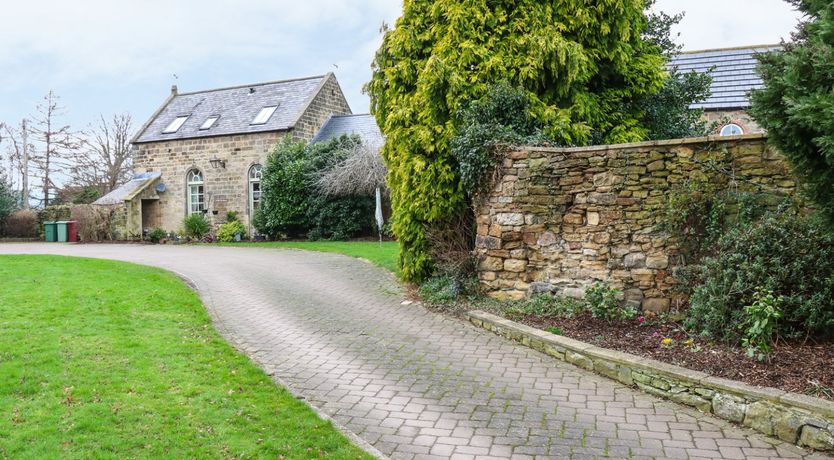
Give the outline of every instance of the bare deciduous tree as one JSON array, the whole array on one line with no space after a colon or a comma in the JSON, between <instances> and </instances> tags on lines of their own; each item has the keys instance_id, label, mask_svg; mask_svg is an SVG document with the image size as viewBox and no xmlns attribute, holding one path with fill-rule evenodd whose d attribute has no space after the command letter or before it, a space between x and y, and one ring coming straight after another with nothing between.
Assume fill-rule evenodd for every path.
<instances>
[{"instance_id":1,"label":"bare deciduous tree","mask_svg":"<svg viewBox=\"0 0 834 460\"><path fill-rule=\"evenodd\" d=\"M364 143L356 143L351 150L346 159L338 163L333 167L322 172L320 176L316 178L315 184L322 193L329 196L362 195L366 196L374 194L377 188L386 188L385 178L387 174L387 168L381 155L379 145L368 145Z\"/></svg>"},{"instance_id":2,"label":"bare deciduous tree","mask_svg":"<svg viewBox=\"0 0 834 460\"><path fill-rule=\"evenodd\" d=\"M69 125L60 125L59 120L65 113L65 108L59 105L59 98L53 91L49 91L43 99L42 103L37 106L33 121L32 131L36 147L32 153L31 158L37 178L41 179L43 196L42 200L43 206L48 206L56 188L56 175L66 172L69 165L67 160L79 146L79 142L77 134L71 131Z\"/></svg>"},{"instance_id":3,"label":"bare deciduous tree","mask_svg":"<svg viewBox=\"0 0 834 460\"><path fill-rule=\"evenodd\" d=\"M108 193L128 180L132 166L132 153L130 143L134 130L132 117L127 113L113 115L108 121L102 114L97 124L86 134L84 143L72 156L72 163L69 169L72 184L79 187L88 187L97 189L102 195Z\"/></svg>"},{"instance_id":4,"label":"bare deciduous tree","mask_svg":"<svg viewBox=\"0 0 834 460\"><path fill-rule=\"evenodd\" d=\"M5 143L8 165L8 179L12 188L20 190L21 205L23 209L29 209L29 153L32 148L28 141L28 134L27 119L21 121L20 129L16 129L4 123L0 123L0 144Z\"/></svg>"}]
</instances>

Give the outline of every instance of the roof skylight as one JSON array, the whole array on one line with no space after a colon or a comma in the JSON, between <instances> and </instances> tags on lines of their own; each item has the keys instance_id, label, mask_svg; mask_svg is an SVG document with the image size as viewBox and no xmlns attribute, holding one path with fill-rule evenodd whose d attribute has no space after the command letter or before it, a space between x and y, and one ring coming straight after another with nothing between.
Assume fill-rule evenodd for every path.
<instances>
[{"instance_id":1,"label":"roof skylight","mask_svg":"<svg viewBox=\"0 0 834 460\"><path fill-rule=\"evenodd\" d=\"M261 109L251 124L254 125L261 125L266 124L277 108L277 106L269 106Z\"/></svg>"},{"instance_id":2,"label":"roof skylight","mask_svg":"<svg viewBox=\"0 0 834 460\"><path fill-rule=\"evenodd\" d=\"M209 116L200 127L199 129L202 130L207 130L211 128L219 118L219 116Z\"/></svg>"},{"instance_id":3,"label":"roof skylight","mask_svg":"<svg viewBox=\"0 0 834 460\"><path fill-rule=\"evenodd\" d=\"M182 126L189 117L190 116L179 116L168 125L163 132L164 134L168 134L177 132Z\"/></svg>"}]
</instances>

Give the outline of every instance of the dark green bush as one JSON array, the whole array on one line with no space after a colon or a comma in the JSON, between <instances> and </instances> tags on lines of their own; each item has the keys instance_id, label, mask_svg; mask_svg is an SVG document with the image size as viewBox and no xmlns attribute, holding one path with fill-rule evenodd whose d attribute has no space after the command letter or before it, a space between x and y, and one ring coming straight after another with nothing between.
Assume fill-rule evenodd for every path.
<instances>
[{"instance_id":1,"label":"dark green bush","mask_svg":"<svg viewBox=\"0 0 834 460\"><path fill-rule=\"evenodd\" d=\"M19 200L16 194L6 182L5 178L0 173L0 228L4 221L17 209Z\"/></svg>"},{"instance_id":2,"label":"dark green bush","mask_svg":"<svg viewBox=\"0 0 834 460\"><path fill-rule=\"evenodd\" d=\"M160 228L155 228L149 233L148 238L152 243L157 244L163 239L167 238L167 233L164 229Z\"/></svg>"},{"instance_id":3,"label":"dark green bush","mask_svg":"<svg viewBox=\"0 0 834 460\"><path fill-rule=\"evenodd\" d=\"M261 186L263 190L261 207L259 211L260 215L255 221L256 227L259 232L273 238L284 237L297 237L302 236L307 232L306 215L309 189L305 175L306 165L305 144L288 136L281 141L269 156L263 170Z\"/></svg>"},{"instance_id":4,"label":"dark green bush","mask_svg":"<svg viewBox=\"0 0 834 460\"><path fill-rule=\"evenodd\" d=\"M464 188L470 196L479 194L491 185L491 175L500 160L499 149L503 146L540 143L544 140L543 127L531 114L530 99L524 89L502 82L492 86L485 96L469 103L458 114L460 128L450 142L451 151L458 164L458 168Z\"/></svg>"},{"instance_id":5,"label":"dark green bush","mask_svg":"<svg viewBox=\"0 0 834 460\"><path fill-rule=\"evenodd\" d=\"M210 223L206 217L201 213L189 215L183 219L183 228L185 236L197 239L200 239L209 234L211 227Z\"/></svg>"},{"instance_id":6,"label":"dark green bush","mask_svg":"<svg viewBox=\"0 0 834 460\"><path fill-rule=\"evenodd\" d=\"M353 137L344 137L328 142L309 145L293 140L283 140L270 155L263 171L263 204L253 220L254 227L261 233L273 238L290 238L305 237L315 240L321 239L342 240L371 233L374 213L374 198L366 196L328 197L320 194L315 184L318 175L344 159L360 139Z\"/></svg>"},{"instance_id":7,"label":"dark green bush","mask_svg":"<svg viewBox=\"0 0 834 460\"><path fill-rule=\"evenodd\" d=\"M694 273L695 288L690 299L691 307L686 323L689 328L704 335L733 342L740 340L745 319L744 307L755 304L757 292L766 291L781 299L780 308L784 315L779 324L778 333L783 337L800 337L804 336L831 337L831 329L834 323L834 233L817 217L800 215L791 210L781 210L767 215L755 223L737 226L727 231L717 244L715 255L706 258L699 270Z\"/></svg>"}]
</instances>

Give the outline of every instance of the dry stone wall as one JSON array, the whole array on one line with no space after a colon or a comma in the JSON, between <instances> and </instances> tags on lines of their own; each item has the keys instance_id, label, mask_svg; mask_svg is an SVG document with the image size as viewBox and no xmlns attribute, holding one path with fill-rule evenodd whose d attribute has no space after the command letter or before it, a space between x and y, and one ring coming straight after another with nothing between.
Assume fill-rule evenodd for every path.
<instances>
[{"instance_id":1,"label":"dry stone wall","mask_svg":"<svg viewBox=\"0 0 834 460\"><path fill-rule=\"evenodd\" d=\"M477 208L477 231L476 250L479 256L479 280L492 297L517 299L535 293L549 292L580 298L587 287L601 281L623 291L627 302L648 311L665 311L682 300L675 291L674 269L681 263L673 241L661 230L664 211L670 193L686 181L700 181L728 187L752 187L785 194L794 194L796 184L782 156L768 146L764 135L749 135L727 138L715 137L576 148L523 148L506 155L495 187Z\"/></svg>"}]
</instances>

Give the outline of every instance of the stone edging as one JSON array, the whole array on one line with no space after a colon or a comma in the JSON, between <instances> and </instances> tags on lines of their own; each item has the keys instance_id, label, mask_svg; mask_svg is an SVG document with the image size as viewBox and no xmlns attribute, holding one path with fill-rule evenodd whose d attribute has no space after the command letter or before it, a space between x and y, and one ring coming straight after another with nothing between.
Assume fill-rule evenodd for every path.
<instances>
[{"instance_id":1,"label":"stone edging","mask_svg":"<svg viewBox=\"0 0 834 460\"><path fill-rule=\"evenodd\" d=\"M698 409L729 421L741 424L769 436L776 437L786 442L821 451L834 451L834 403L817 398L765 387L756 387L626 353L604 349L569 338L555 335L481 311L470 311L465 316L473 324L551 356L612 379L629 386L635 386L650 394Z\"/></svg>"}]
</instances>

